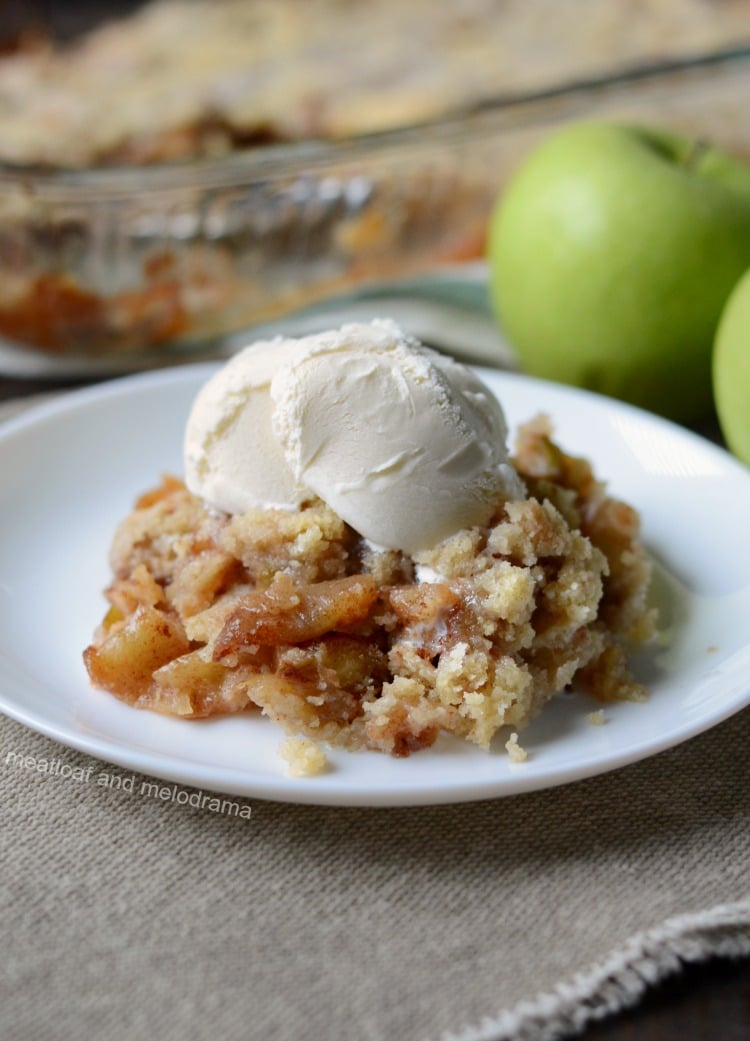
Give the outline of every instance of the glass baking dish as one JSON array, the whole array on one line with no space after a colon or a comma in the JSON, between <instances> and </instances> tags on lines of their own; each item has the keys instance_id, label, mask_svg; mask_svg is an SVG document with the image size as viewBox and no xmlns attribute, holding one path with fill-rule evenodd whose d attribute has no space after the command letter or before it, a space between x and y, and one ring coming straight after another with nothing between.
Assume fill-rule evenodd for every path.
<instances>
[{"instance_id":1,"label":"glass baking dish","mask_svg":"<svg viewBox=\"0 0 750 1041\"><path fill-rule=\"evenodd\" d=\"M28 351L80 365L94 363L119 370L205 355L256 326L360 287L443 270L482 257L487 219L496 196L525 153L556 125L573 119L602 118L666 124L750 156L750 139L745 102L750 86L750 50L739 49L544 90L522 97L503 97L466 108L450 117L337 142L303 142L259 147L216 158L141 167L47 170L7 165L0 167L0 344L7 360Z\"/></svg>"}]
</instances>

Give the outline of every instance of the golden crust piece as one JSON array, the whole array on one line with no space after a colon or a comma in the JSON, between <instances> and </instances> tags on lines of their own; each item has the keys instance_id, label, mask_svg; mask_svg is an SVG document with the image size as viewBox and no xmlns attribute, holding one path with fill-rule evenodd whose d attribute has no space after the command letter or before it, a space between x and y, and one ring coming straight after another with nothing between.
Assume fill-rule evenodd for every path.
<instances>
[{"instance_id":1,"label":"golden crust piece","mask_svg":"<svg viewBox=\"0 0 750 1041\"><path fill-rule=\"evenodd\" d=\"M192 719L258 707L290 735L402 756L433 743L441 732L453 733L487 749L500 728L523 729L553 695L576 681L602 700L645 697L628 670L625 649L651 638L656 620L645 602L650 568L640 543L638 515L632 508L609 497L586 461L566 455L552 440L549 422L542 416L520 430L514 463L528 486L528 499L500 504L488 526L461 531L413 560L397 552L377 553L320 501L291 514L270 509L229 517L209 510L174 477L143 497L115 534L111 556L114 579L106 594L112 605L84 656L93 683L136 706Z\"/></svg>"}]
</instances>

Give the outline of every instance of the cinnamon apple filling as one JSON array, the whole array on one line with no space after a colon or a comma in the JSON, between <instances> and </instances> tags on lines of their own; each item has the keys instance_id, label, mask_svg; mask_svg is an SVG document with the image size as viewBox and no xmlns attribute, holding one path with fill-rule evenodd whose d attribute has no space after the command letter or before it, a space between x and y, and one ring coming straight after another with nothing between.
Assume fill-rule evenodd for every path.
<instances>
[{"instance_id":1,"label":"cinnamon apple filling","mask_svg":"<svg viewBox=\"0 0 750 1041\"><path fill-rule=\"evenodd\" d=\"M639 520L635 509L610 497L585 460L568 455L552 439L549 423L543 416L521 428L512 462L527 491L522 499L499 496L488 522L462 528L427 550L411 553L373 546L314 495L295 510L259 508L231 514L209 507L174 477L145 494L117 529L110 554L114 578L106 594L111 606L84 656L92 683L132 705L184 718L200 719L219 714L261 711L292 737L406 756L449 732L487 749L498 730L524 728L551 697L575 683L602 700L645 698L645 691L628 670L626 651L652 636L655 618L646 601L650 568L639 540ZM320 762L303 742L306 760Z\"/></svg>"}]
</instances>

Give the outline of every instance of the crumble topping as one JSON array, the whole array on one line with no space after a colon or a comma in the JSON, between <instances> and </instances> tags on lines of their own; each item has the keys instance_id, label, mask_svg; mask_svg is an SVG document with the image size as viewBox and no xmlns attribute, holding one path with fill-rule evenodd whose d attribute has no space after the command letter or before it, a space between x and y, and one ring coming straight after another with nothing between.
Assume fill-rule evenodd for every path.
<instances>
[{"instance_id":1,"label":"crumble topping","mask_svg":"<svg viewBox=\"0 0 750 1041\"><path fill-rule=\"evenodd\" d=\"M509 759L512 764L517 764L525 762L528 758L528 754L524 748L519 744L517 732L513 732L508 740L505 744L505 748Z\"/></svg>"},{"instance_id":2,"label":"crumble topping","mask_svg":"<svg viewBox=\"0 0 750 1041\"><path fill-rule=\"evenodd\" d=\"M460 531L413 559L397 551L378 552L318 499L296 511L256 510L231 517L209 509L172 476L141 498L115 534L110 555L114 579L106 594L111 606L84 656L92 682L134 706L193 719L257 709L281 725L293 741L284 748L291 769L306 772L322 768L320 742L405 756L434 742L441 732L449 732L487 749L500 729L513 728L505 749L515 763L526 756L516 737L554 695L574 682L603 701L645 698L646 692L629 672L625 650L652 637L656 618L645 602L650 569L639 539L639 517L633 508L610 497L585 460L565 454L553 440L547 417L539 417L520 429L514 462L529 494L519 501L500 501L489 524ZM432 580L416 582L415 572Z\"/></svg>"},{"instance_id":3,"label":"crumble topping","mask_svg":"<svg viewBox=\"0 0 750 1041\"><path fill-rule=\"evenodd\" d=\"M311 740L303 738L287 738L279 747L280 756L287 762L287 774L291 777L300 777L316 775L324 771L327 763L325 752Z\"/></svg>"},{"instance_id":4,"label":"crumble topping","mask_svg":"<svg viewBox=\"0 0 750 1041\"><path fill-rule=\"evenodd\" d=\"M560 4L557 0L485 0L437 4L428 0L366 4L342 0L210 0L149 0L127 16L109 20L65 46L32 31L0 58L0 153L5 160L77 167L96 164L142 164L217 155L274 142L315 138L340 138L429 120L499 95L532 93L629 67L720 50L746 37L745 6L708 0L671 0L655 5L622 4L614 0ZM371 215L369 234L381 234L376 215Z\"/></svg>"}]
</instances>

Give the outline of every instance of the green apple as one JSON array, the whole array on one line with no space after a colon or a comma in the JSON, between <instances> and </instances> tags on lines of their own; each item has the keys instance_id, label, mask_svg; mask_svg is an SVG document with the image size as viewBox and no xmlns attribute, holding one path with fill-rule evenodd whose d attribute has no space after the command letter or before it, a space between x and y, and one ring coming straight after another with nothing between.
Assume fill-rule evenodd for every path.
<instances>
[{"instance_id":1,"label":"green apple","mask_svg":"<svg viewBox=\"0 0 750 1041\"><path fill-rule=\"evenodd\" d=\"M748 271L733 290L722 314L717 333L713 357L713 383L716 407L722 431L729 447L741 459L750 466L750 271Z\"/></svg>"},{"instance_id":2,"label":"green apple","mask_svg":"<svg viewBox=\"0 0 750 1041\"><path fill-rule=\"evenodd\" d=\"M489 226L489 254L492 299L505 332L523 368L534 375L590 388L684 421L698 420L712 410L711 351L719 316L731 290L750 263L750 167L727 154L663 130L588 121L570 125L548 138L529 158L498 201Z\"/></svg>"}]
</instances>

